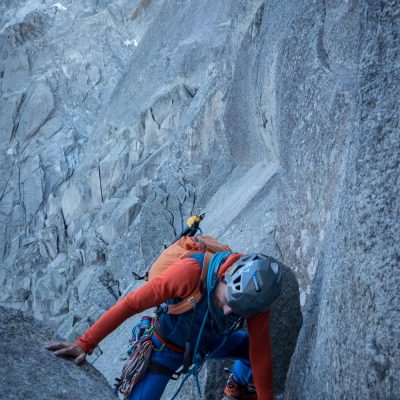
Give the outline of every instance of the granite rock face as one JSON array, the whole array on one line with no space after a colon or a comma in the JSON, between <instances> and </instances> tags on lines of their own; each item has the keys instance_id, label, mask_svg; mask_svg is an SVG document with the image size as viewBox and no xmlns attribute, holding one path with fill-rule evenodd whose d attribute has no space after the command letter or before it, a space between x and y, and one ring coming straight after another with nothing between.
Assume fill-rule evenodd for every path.
<instances>
[{"instance_id":1,"label":"granite rock face","mask_svg":"<svg viewBox=\"0 0 400 400\"><path fill-rule=\"evenodd\" d=\"M283 253L293 256L286 260L290 265L303 264L309 259L305 274L315 271L305 308L304 323L286 382L285 397L298 399L351 398L380 399L396 399L400 394L399 351L395 338L400 334L398 293L399 281L399 213L400 209L398 176L400 147L399 110L396 104L400 94L398 65L400 61L399 33L400 29L399 6L396 2L363 2L342 7L340 15L327 7L324 24L321 28L326 64L317 77L319 84L313 95L305 93L301 102L316 118L310 122L302 112L282 108L282 120L291 122L290 134L281 138L281 147L307 149L318 156L307 161L302 150L294 157L285 150L286 187L290 188L283 211L290 218L282 229L280 237L285 238L297 226L297 233L291 236L292 242L287 241ZM325 109L314 113L307 105L316 98ZM323 90L332 79L335 83L336 91ZM311 178L305 182L300 180L299 171ZM295 59L296 49L291 47L290 59ZM291 70L282 73L287 77L292 76ZM316 113L330 117L317 119ZM298 206L293 206L293 200L298 198ZM312 133L304 138L304 130ZM304 31L299 24L297 31Z\"/></svg>"},{"instance_id":2,"label":"granite rock face","mask_svg":"<svg viewBox=\"0 0 400 400\"><path fill-rule=\"evenodd\" d=\"M73 341L122 295L135 287L131 272L143 274L159 253L182 229L189 214L206 211L203 232L215 236L238 251L268 253L286 263L284 293L274 306L271 319L276 391L288 399L393 398L400 392L399 349L393 345L399 332L397 296L399 255L399 136L397 99L399 95L399 8L396 1L245 1L87 0L83 2L36 0L5 0L0 5L0 183L0 304L29 312L54 324L59 335ZM92 360L110 382L118 375L133 318L107 338ZM224 383L223 362L213 362L203 368L201 382L205 399L218 398ZM198 398L194 384L186 386L180 398ZM177 387L169 385L165 398Z\"/></svg>"},{"instance_id":3,"label":"granite rock face","mask_svg":"<svg viewBox=\"0 0 400 400\"><path fill-rule=\"evenodd\" d=\"M77 399L81 398L90 399L117 399L104 377L94 368L86 363L81 368L69 360L58 358L44 348L44 343L55 338L55 334L47 325L28 316L19 311L0 307L0 330L2 339L0 345L2 357L1 363L0 388L0 399L15 400L26 398L37 400L42 399L54 400L59 399Z\"/></svg>"}]
</instances>

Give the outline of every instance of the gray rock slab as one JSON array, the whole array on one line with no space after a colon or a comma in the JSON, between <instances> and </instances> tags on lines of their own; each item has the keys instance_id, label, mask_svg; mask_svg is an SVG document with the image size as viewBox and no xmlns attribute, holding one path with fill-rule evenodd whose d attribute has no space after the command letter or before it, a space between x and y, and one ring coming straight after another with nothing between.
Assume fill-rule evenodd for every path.
<instances>
[{"instance_id":1,"label":"gray rock slab","mask_svg":"<svg viewBox=\"0 0 400 400\"><path fill-rule=\"evenodd\" d=\"M104 225L100 225L96 230L102 238L107 244L112 244L127 232L129 227L137 216L141 208L139 200L135 195L131 195L117 203L112 210L110 217L108 219L102 218L105 223Z\"/></svg>"},{"instance_id":2,"label":"gray rock slab","mask_svg":"<svg viewBox=\"0 0 400 400\"><path fill-rule=\"evenodd\" d=\"M44 348L44 343L56 339L55 335L48 326L20 312L2 307L0 315L0 330L2 339L0 346L2 355L0 381L0 395L1 399L18 400L23 398L56 400L57 399L77 399L81 398L92 399L115 399L113 392L102 375L87 363L81 367L77 366L69 360L56 357Z\"/></svg>"},{"instance_id":3,"label":"gray rock slab","mask_svg":"<svg viewBox=\"0 0 400 400\"><path fill-rule=\"evenodd\" d=\"M25 95L19 93L17 94L13 94L9 96L2 96L0 102L3 115L1 119L0 126L0 145L2 149L7 149L9 142L16 130L18 125L18 111L23 101Z\"/></svg>"},{"instance_id":4,"label":"gray rock slab","mask_svg":"<svg viewBox=\"0 0 400 400\"><path fill-rule=\"evenodd\" d=\"M72 185L64 192L61 203L63 215L65 219L67 225L68 225L82 214L85 209L85 204L83 196L79 189L76 185Z\"/></svg>"},{"instance_id":5,"label":"gray rock slab","mask_svg":"<svg viewBox=\"0 0 400 400\"><path fill-rule=\"evenodd\" d=\"M115 303L116 297L110 285L110 281L111 277L106 268L97 266L99 267L93 267L87 268L82 271L74 282L74 284L77 288L80 303L87 305L92 305L94 304L104 310L108 309Z\"/></svg>"},{"instance_id":6,"label":"gray rock slab","mask_svg":"<svg viewBox=\"0 0 400 400\"><path fill-rule=\"evenodd\" d=\"M14 50L10 54L5 61L4 66L3 74L4 78L3 78L1 87L4 92L24 92L27 88L29 80L29 60L26 52L22 51Z\"/></svg>"},{"instance_id":7,"label":"gray rock slab","mask_svg":"<svg viewBox=\"0 0 400 400\"><path fill-rule=\"evenodd\" d=\"M21 142L34 136L43 125L49 120L54 108L54 97L47 83L43 80L39 80L34 85L30 92L27 95L21 109L21 113L19 117L19 121L18 128L15 134L17 139Z\"/></svg>"},{"instance_id":8,"label":"gray rock slab","mask_svg":"<svg viewBox=\"0 0 400 400\"><path fill-rule=\"evenodd\" d=\"M218 191L209 201L205 210L207 217L208 224L212 226L213 234L218 237L231 226L235 218L248 207L251 200L256 197L259 192L263 189L275 174L277 166L272 163L268 165L261 162L256 164L247 171L240 171L239 167L230 177ZM207 228L207 222L203 225Z\"/></svg>"}]
</instances>

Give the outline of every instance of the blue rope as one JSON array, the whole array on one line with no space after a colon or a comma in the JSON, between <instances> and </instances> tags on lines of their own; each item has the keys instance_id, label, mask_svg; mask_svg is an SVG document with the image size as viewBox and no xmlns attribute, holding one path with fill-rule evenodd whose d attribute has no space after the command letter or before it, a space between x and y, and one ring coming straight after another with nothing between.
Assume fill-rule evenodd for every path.
<instances>
[{"instance_id":1,"label":"blue rope","mask_svg":"<svg viewBox=\"0 0 400 400\"><path fill-rule=\"evenodd\" d=\"M200 343L203 333L206 322L207 319L209 314L209 310L207 308L207 311L203 319L203 320L196 343L193 360L195 360L195 359L197 355Z\"/></svg>"},{"instance_id":2,"label":"blue rope","mask_svg":"<svg viewBox=\"0 0 400 400\"><path fill-rule=\"evenodd\" d=\"M222 263L232 252L226 252L224 253L217 253L212 257L209 268L207 276L207 283L208 299L212 299L212 295L215 289L217 280L212 284L212 279L214 275L213 269L218 268ZM196 360L205 325L209 315L211 312L210 307L208 307L202 322L197 339L195 348L194 352L193 361L195 362Z\"/></svg>"},{"instance_id":3,"label":"blue rope","mask_svg":"<svg viewBox=\"0 0 400 400\"><path fill-rule=\"evenodd\" d=\"M175 400L176 396L178 395L184 384L189 377L190 375L190 371L182 380L181 384L180 385L177 390L173 396L170 400Z\"/></svg>"},{"instance_id":4,"label":"blue rope","mask_svg":"<svg viewBox=\"0 0 400 400\"><path fill-rule=\"evenodd\" d=\"M233 252L225 252L223 253L216 253L211 260L207 276L207 281L208 299L207 297L208 304L208 308L210 311L211 316L213 320L217 326L218 330L222 335L226 335L230 333L224 323L226 318L219 316L220 311L216 309L213 299L214 292L216 287L218 283L218 272L220 267L225 261Z\"/></svg>"},{"instance_id":5,"label":"blue rope","mask_svg":"<svg viewBox=\"0 0 400 400\"><path fill-rule=\"evenodd\" d=\"M208 291L208 298L210 298L213 294L218 282L218 272L219 268L223 263L229 255L233 254L233 252L229 251L231 252L225 252L217 253L214 255L210 261L209 270L208 270L206 286Z\"/></svg>"}]
</instances>

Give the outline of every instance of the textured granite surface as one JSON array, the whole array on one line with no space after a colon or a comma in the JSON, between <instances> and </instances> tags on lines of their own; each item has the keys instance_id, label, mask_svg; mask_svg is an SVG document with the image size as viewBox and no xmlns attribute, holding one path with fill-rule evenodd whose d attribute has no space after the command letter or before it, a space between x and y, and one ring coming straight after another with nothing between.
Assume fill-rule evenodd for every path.
<instances>
[{"instance_id":1,"label":"textured granite surface","mask_svg":"<svg viewBox=\"0 0 400 400\"><path fill-rule=\"evenodd\" d=\"M394 399L400 394L398 285L399 247L399 60L399 7L397 1L317 0L313 1L183 0L87 0L83 2L38 0L5 0L0 6L0 304L30 312L54 325L58 334L72 341L133 286L131 271L143 273L167 243L180 232L187 217L194 212L207 212L202 229L239 251L272 253L287 265L285 291L271 314L276 388L286 399ZM132 320L100 344L105 350L94 362L110 381L118 374ZM221 372L225 363L212 363L204 368L201 382L207 399L220 395L226 376ZM192 383L182 392L181 399L198 398Z\"/></svg>"}]
</instances>

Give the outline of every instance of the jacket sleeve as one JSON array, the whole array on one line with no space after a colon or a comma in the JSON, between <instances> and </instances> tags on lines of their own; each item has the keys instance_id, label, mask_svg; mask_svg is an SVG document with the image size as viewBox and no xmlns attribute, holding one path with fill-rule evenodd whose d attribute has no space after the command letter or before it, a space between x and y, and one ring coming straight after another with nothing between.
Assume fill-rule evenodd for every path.
<instances>
[{"instance_id":1,"label":"jacket sleeve","mask_svg":"<svg viewBox=\"0 0 400 400\"><path fill-rule=\"evenodd\" d=\"M176 297L188 297L198 286L201 273L198 262L191 258L186 258L178 261L161 274L155 277L138 289L130 293L119 301L101 316L97 322L93 325L81 336L75 341L87 354L91 353L98 343L114 330L129 317L153 307L157 306L169 299Z\"/></svg>"},{"instance_id":2,"label":"jacket sleeve","mask_svg":"<svg viewBox=\"0 0 400 400\"><path fill-rule=\"evenodd\" d=\"M250 359L258 400L274 400L273 387L272 349L271 345L269 327L269 310L257 316L249 318L247 319L249 334L249 345Z\"/></svg>"}]
</instances>

